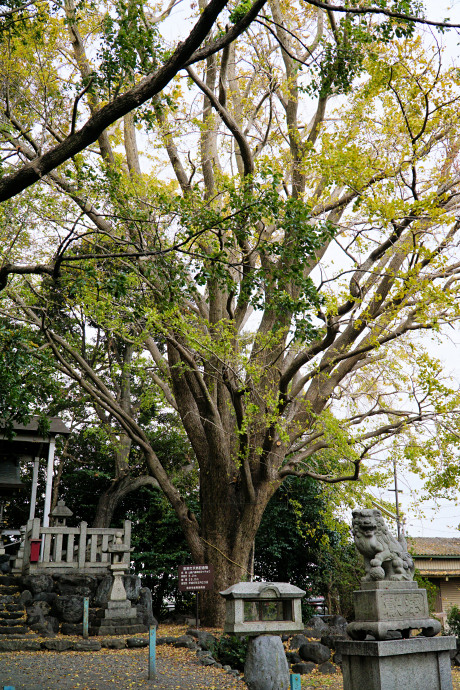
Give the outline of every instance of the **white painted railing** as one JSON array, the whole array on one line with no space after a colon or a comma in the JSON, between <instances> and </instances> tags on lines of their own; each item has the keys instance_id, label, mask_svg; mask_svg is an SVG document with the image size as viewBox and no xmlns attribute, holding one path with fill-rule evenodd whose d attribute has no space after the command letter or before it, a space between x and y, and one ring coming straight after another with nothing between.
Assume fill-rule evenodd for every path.
<instances>
[{"instance_id":1,"label":"white painted railing","mask_svg":"<svg viewBox=\"0 0 460 690\"><path fill-rule=\"evenodd\" d=\"M44 572L52 573L75 572L90 574L107 572L111 561L110 554L108 548L114 540L117 533L121 533L123 542L130 548L131 534L131 521L125 520L122 528L88 528L87 523L83 522L77 527L58 526L52 527L41 527L39 518L29 520L26 528L22 569L22 573L31 573ZM40 553L38 561L31 560L31 552L38 551L38 542L40 542ZM124 562L129 563L129 553L124 553Z\"/></svg>"}]
</instances>

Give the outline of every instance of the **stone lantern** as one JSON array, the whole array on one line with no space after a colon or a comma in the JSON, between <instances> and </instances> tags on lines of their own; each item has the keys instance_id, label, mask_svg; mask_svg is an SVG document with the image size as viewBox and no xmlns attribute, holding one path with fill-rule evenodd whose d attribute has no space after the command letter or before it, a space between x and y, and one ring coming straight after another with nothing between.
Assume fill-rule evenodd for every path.
<instances>
[{"instance_id":1,"label":"stone lantern","mask_svg":"<svg viewBox=\"0 0 460 690\"><path fill-rule=\"evenodd\" d=\"M292 634L304 631L301 609L301 600L306 591L288 583L248 582L240 582L219 593L226 599L226 616L224 632L254 636L264 634Z\"/></svg>"},{"instance_id":2,"label":"stone lantern","mask_svg":"<svg viewBox=\"0 0 460 690\"><path fill-rule=\"evenodd\" d=\"M290 682L289 669L280 635L298 633L304 630L301 611L301 600L306 591L288 583L258 582L240 582L219 593L226 599L226 616L224 632L251 636L244 668L244 677L247 684L252 690L289 690Z\"/></svg>"},{"instance_id":3,"label":"stone lantern","mask_svg":"<svg viewBox=\"0 0 460 690\"><path fill-rule=\"evenodd\" d=\"M124 562L124 555L131 552L133 549L126 545L122 540L123 532L117 532L113 543L108 547L108 551L112 554L112 562L110 566L114 578L112 586L110 590L108 603L104 615L105 619L117 619L136 618L137 614L137 610L133 607L128 599L123 580L123 576L129 568L128 564Z\"/></svg>"},{"instance_id":4,"label":"stone lantern","mask_svg":"<svg viewBox=\"0 0 460 690\"><path fill-rule=\"evenodd\" d=\"M66 526L66 519L73 516L73 512L66 506L64 500L59 500L55 508L51 512L51 517L53 518L54 526L62 527Z\"/></svg>"}]
</instances>

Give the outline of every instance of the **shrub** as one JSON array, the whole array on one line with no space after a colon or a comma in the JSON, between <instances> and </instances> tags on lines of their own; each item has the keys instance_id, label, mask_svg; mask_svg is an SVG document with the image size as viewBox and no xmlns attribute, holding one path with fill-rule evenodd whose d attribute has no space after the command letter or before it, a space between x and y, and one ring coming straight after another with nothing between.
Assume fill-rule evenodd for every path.
<instances>
[{"instance_id":1,"label":"shrub","mask_svg":"<svg viewBox=\"0 0 460 690\"><path fill-rule=\"evenodd\" d=\"M214 655L222 665L230 665L232 669L243 671L248 649L249 640L249 636L223 635L218 642L214 651Z\"/></svg>"},{"instance_id":2,"label":"shrub","mask_svg":"<svg viewBox=\"0 0 460 690\"><path fill-rule=\"evenodd\" d=\"M447 617L447 623L449 628L449 632L460 638L460 609L457 605L453 605L449 610Z\"/></svg>"}]
</instances>

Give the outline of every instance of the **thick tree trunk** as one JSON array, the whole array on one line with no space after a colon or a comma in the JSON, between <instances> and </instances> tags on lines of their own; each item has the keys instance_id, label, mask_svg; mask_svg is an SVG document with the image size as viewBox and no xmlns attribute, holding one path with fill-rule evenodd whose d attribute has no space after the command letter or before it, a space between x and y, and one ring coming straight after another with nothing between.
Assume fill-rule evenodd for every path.
<instances>
[{"instance_id":1,"label":"thick tree trunk","mask_svg":"<svg viewBox=\"0 0 460 690\"><path fill-rule=\"evenodd\" d=\"M113 515L119 503L127 494L135 491L144 486L159 486L153 477L146 475L136 477L132 477L128 475L112 482L111 486L100 496L96 509L96 513L92 527L107 528L111 526Z\"/></svg>"},{"instance_id":2,"label":"thick tree trunk","mask_svg":"<svg viewBox=\"0 0 460 690\"><path fill-rule=\"evenodd\" d=\"M201 615L204 625L222 626L225 616L225 601L219 592L240 581L250 581L252 574L252 552L254 540L267 504L277 487L275 481L262 481L257 488L257 499L253 502L249 502L246 493L239 483L233 482L231 477L210 480L213 471L201 472L201 530L200 537L204 545L205 563L214 565L214 585L213 590L205 593L202 600Z\"/></svg>"}]
</instances>

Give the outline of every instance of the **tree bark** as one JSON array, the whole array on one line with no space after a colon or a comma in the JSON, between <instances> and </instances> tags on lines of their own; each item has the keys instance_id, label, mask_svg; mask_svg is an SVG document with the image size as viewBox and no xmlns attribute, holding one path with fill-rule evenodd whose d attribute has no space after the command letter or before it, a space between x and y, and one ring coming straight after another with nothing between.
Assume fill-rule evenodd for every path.
<instances>
[{"instance_id":1,"label":"tree bark","mask_svg":"<svg viewBox=\"0 0 460 690\"><path fill-rule=\"evenodd\" d=\"M143 486L151 486L156 487L159 485L153 477L147 475L136 477L132 477L128 475L113 481L111 485L100 497L97 506L95 516L92 527L107 528L111 526L113 515L120 501L128 494L137 490Z\"/></svg>"}]
</instances>

